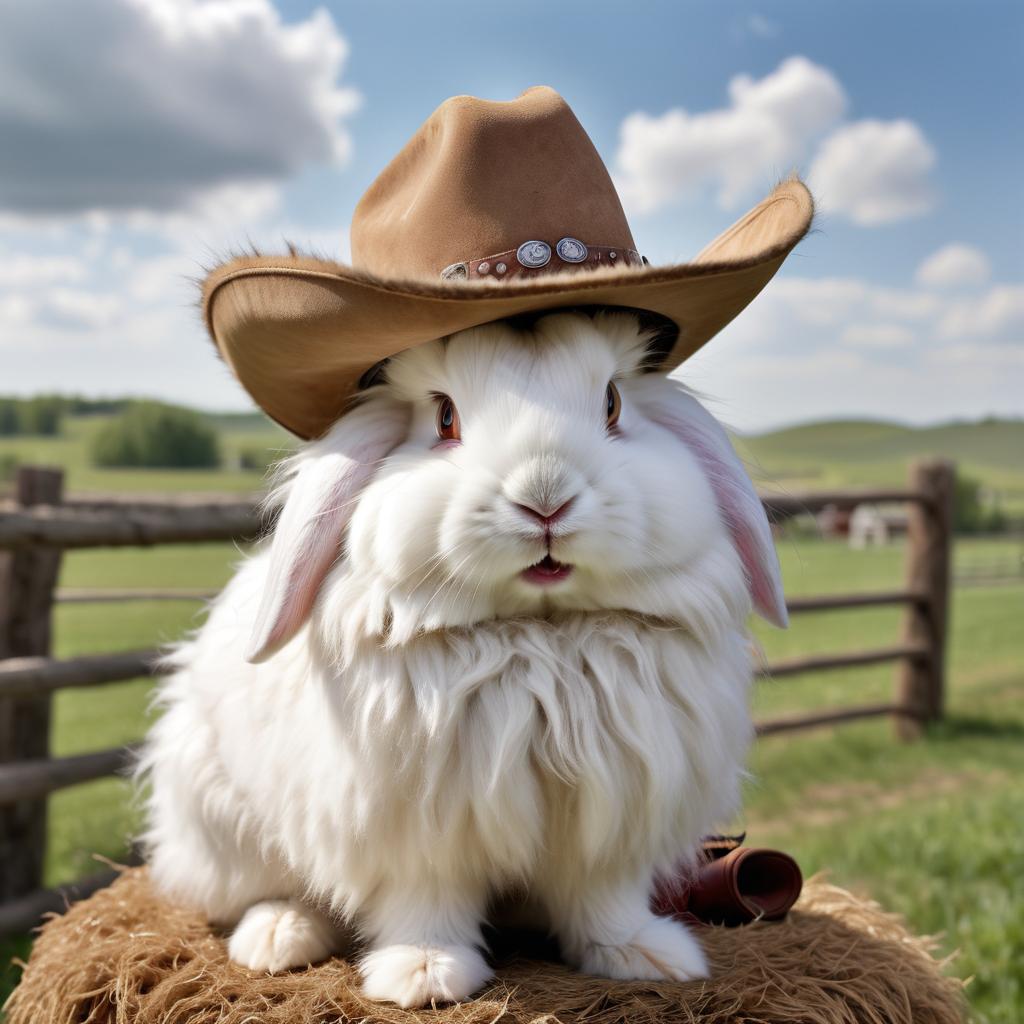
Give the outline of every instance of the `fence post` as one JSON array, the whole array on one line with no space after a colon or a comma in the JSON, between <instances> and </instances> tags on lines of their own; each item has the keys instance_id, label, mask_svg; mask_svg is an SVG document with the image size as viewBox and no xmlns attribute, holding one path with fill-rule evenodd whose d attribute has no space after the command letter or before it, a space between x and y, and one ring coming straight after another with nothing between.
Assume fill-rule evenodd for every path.
<instances>
[{"instance_id":1,"label":"fence post","mask_svg":"<svg viewBox=\"0 0 1024 1024\"><path fill-rule=\"evenodd\" d=\"M51 654L51 610L61 557L61 550L48 547L0 552L0 658ZM0 808L0 904L23 895L41 886L46 845L46 800L21 801ZM47 757L49 752L50 694L0 699L0 763ZM21 506L60 504L63 490L63 472L57 468L23 467L17 473L15 500Z\"/></svg>"},{"instance_id":2,"label":"fence post","mask_svg":"<svg viewBox=\"0 0 1024 1024\"><path fill-rule=\"evenodd\" d=\"M909 483L911 489L924 495L926 501L910 503L905 562L906 588L921 595L922 600L908 607L903 624L903 642L928 648L927 659L905 659L900 670L897 698L898 704L913 713L896 717L897 736L906 740L920 737L926 723L942 719L944 710L945 668L952 562L953 509L955 486L955 464L945 460L925 460L912 464Z\"/></svg>"}]
</instances>

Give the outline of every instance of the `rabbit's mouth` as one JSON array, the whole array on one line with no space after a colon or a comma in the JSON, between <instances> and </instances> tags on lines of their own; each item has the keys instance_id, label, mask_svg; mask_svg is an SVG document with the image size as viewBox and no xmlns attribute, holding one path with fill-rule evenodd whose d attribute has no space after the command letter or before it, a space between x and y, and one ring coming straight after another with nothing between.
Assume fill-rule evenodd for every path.
<instances>
[{"instance_id":1,"label":"rabbit's mouth","mask_svg":"<svg viewBox=\"0 0 1024 1024\"><path fill-rule=\"evenodd\" d=\"M574 567L570 564L562 563L554 559L549 553L545 558L522 571L520 575L524 581L539 586L548 586L566 580L571 574Z\"/></svg>"}]
</instances>

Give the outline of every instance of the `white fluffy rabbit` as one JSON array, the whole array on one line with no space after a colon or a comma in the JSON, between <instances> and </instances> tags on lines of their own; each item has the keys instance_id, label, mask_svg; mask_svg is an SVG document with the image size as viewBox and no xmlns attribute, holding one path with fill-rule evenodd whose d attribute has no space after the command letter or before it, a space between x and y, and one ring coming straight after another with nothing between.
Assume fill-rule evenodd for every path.
<instances>
[{"instance_id":1,"label":"white fluffy rabbit","mask_svg":"<svg viewBox=\"0 0 1024 1024\"><path fill-rule=\"evenodd\" d=\"M562 313L543 316L530 327L491 323L395 356L358 406L288 462L277 494L282 506L271 541L243 564L194 639L177 649L141 766L151 782L147 847L156 885L233 928L229 955L250 969L276 971L321 960L340 948L343 925L355 925L369 944L361 965L367 995L408 1007L469 997L490 978L480 932L491 900L503 891L525 891L542 910L567 959L584 971L619 978L699 979L708 970L701 946L683 924L650 913L652 880L690 858L702 834L736 810L751 726L747 703L752 658L745 624L752 607L780 625L786 617L773 542L760 504L721 427L679 383L643 369L649 341L632 313Z\"/></svg>"}]
</instances>

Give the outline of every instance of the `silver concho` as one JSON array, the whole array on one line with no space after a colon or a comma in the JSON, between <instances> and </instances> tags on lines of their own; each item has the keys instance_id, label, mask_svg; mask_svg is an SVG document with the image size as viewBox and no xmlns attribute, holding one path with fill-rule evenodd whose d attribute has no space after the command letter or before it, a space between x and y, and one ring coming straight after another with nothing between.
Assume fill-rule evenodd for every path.
<instances>
[{"instance_id":1,"label":"silver concho","mask_svg":"<svg viewBox=\"0 0 1024 1024\"><path fill-rule=\"evenodd\" d=\"M585 261L588 256L588 248L580 241L572 237L564 237L556 244L556 252L563 261L570 263L580 263Z\"/></svg>"},{"instance_id":2,"label":"silver concho","mask_svg":"<svg viewBox=\"0 0 1024 1024\"><path fill-rule=\"evenodd\" d=\"M529 240L518 247L516 254L517 260L523 266L529 268L537 268L545 266L551 259L551 247L545 242L537 240Z\"/></svg>"},{"instance_id":3,"label":"silver concho","mask_svg":"<svg viewBox=\"0 0 1024 1024\"><path fill-rule=\"evenodd\" d=\"M451 264L442 270L440 276L444 280L464 280L468 278L468 265L464 262Z\"/></svg>"}]
</instances>

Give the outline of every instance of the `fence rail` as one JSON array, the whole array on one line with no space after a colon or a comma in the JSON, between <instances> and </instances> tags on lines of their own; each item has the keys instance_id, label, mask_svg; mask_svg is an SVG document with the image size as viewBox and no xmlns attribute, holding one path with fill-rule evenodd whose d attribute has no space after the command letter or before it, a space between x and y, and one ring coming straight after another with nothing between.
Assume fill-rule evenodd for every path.
<instances>
[{"instance_id":1,"label":"fence rail","mask_svg":"<svg viewBox=\"0 0 1024 1024\"><path fill-rule=\"evenodd\" d=\"M74 895L85 895L111 880L109 870L52 891L42 887L47 796L63 788L124 771L136 749L130 746L60 758L50 757L48 745L51 694L59 690L103 685L167 672L157 648L59 659L51 657L51 614L54 603L208 600L214 593L197 589L56 589L61 551L73 549L253 540L265 526L255 501L197 496L189 500L157 501L141 496L123 500L107 494L63 501L61 472L27 466L19 471L14 504L0 505L0 865L0 934L30 927L46 910L57 910ZM863 502L908 504L905 587L895 590L794 598L787 601L791 615L885 606L903 607L903 631L898 643L876 649L801 657L764 666L757 674L768 681L800 674L895 662L900 670L893 701L780 716L756 723L761 736L881 716L893 718L899 737L911 740L943 713L945 648L948 612L954 467L949 462L931 461L915 465L907 488L821 491L803 494L767 494L761 500L774 521L831 507L850 509Z\"/></svg>"}]
</instances>

